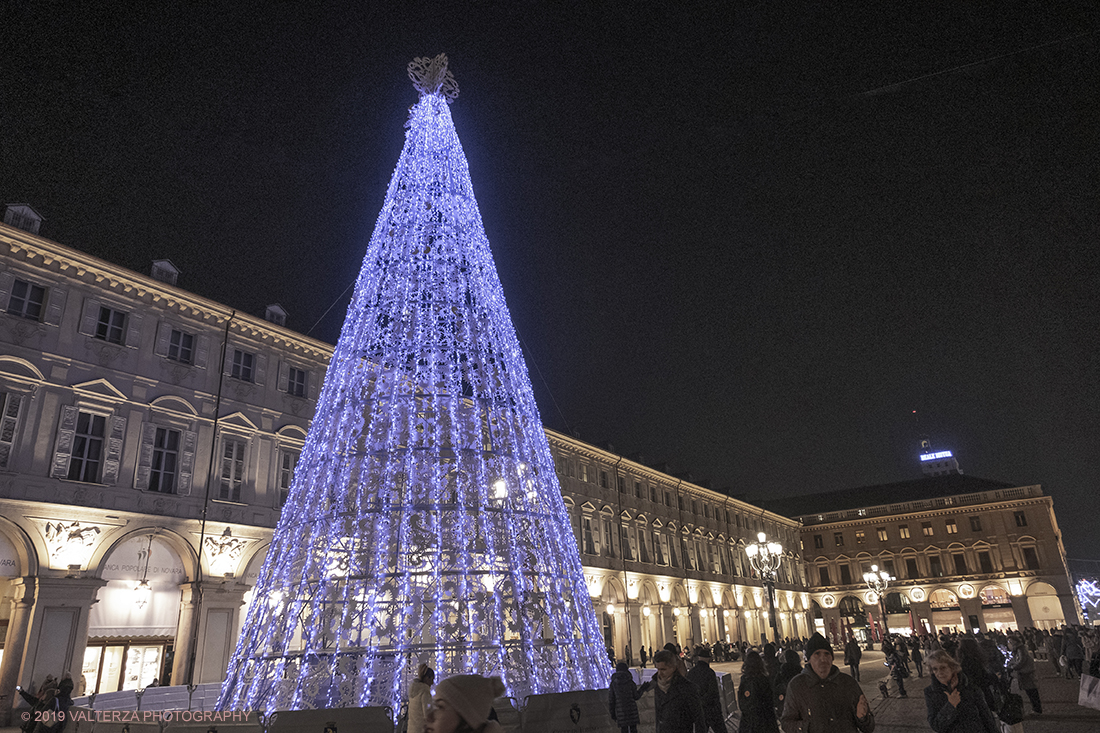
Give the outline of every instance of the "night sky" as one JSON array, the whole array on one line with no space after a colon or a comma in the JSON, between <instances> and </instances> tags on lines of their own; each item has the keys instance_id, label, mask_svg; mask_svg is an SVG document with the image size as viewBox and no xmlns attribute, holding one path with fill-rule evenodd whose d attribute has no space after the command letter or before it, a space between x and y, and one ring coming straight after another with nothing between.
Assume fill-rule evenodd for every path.
<instances>
[{"instance_id":1,"label":"night sky","mask_svg":"<svg viewBox=\"0 0 1100 733\"><path fill-rule=\"evenodd\" d=\"M45 216L44 236L143 272L154 258L170 258L182 271L180 286L254 314L279 301L295 329L334 342L361 260L403 142L406 113L417 97L404 69L412 57L447 52L461 92L452 110L545 424L711 482L744 497L787 496L918 478L918 435L927 432L936 448L954 450L965 473L1022 484L1039 483L1053 496L1070 557L1100 558L1094 519L1100 514L1100 303L1100 6L1088 0L929 0L918 3L790 1L741 3L480 2L416 4L275 2L131 3L3 2L0 49L0 200L31 204Z\"/></svg>"}]
</instances>

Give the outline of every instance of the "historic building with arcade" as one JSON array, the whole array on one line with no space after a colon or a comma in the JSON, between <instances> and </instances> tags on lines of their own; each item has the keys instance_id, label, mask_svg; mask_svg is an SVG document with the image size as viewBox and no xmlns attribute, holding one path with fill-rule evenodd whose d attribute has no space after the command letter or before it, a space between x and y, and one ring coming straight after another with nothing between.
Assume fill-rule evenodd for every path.
<instances>
[{"instance_id":1,"label":"historic building with arcade","mask_svg":"<svg viewBox=\"0 0 1100 733\"><path fill-rule=\"evenodd\" d=\"M274 304L259 318L179 288L173 263L160 259L143 275L38 236L39 217L30 206L8 206L0 236L0 691L41 682L46 675L72 671L80 693L221 681L300 453L332 347L286 328L286 312ZM574 437L546 430L593 604L608 647L619 658L671 642L758 641L777 632L782 638L859 624L875 612L860 584L863 568L876 560L899 578L886 604L892 631L917 626L1047 625L1078 620L1051 503L1038 488L984 483L942 487L926 496L917 484L880 487L881 500L843 500L827 494L805 511L778 503L765 509ZM744 551L761 532L782 546L772 617L765 590ZM11 699L0 712L0 726L7 723ZM978 480L950 475L928 479Z\"/></svg>"},{"instance_id":2,"label":"historic building with arcade","mask_svg":"<svg viewBox=\"0 0 1100 733\"><path fill-rule=\"evenodd\" d=\"M255 580L285 499L332 347L287 329L283 309L273 304L261 319L176 287L177 270L167 259L153 263L147 275L129 270L38 236L34 209L8 207L11 224L0 225L0 626L0 690L72 670L80 692L97 692L222 679ZM774 619L780 636L808 635L810 602L798 547L797 522L560 433L547 433L605 643L619 656L676 641L754 640L771 633L767 599L743 552L761 531L784 545L785 559L777 578Z\"/></svg>"}]
</instances>

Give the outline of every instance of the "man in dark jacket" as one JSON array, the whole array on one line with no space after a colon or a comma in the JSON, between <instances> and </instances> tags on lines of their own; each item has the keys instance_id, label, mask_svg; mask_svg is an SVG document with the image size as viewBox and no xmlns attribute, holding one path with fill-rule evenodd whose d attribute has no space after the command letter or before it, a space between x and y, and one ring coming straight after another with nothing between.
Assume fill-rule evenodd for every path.
<instances>
[{"instance_id":1,"label":"man in dark jacket","mask_svg":"<svg viewBox=\"0 0 1100 733\"><path fill-rule=\"evenodd\" d=\"M622 733L637 733L637 728L639 721L639 715L636 700L650 688L649 682L643 684L640 688L636 686L632 675L626 662L619 662L616 667L616 672L612 675L609 687L609 711Z\"/></svg>"},{"instance_id":2,"label":"man in dark jacket","mask_svg":"<svg viewBox=\"0 0 1100 733\"><path fill-rule=\"evenodd\" d=\"M875 729L875 719L859 685L853 678L840 672L833 664L833 651L827 640L819 633L815 633L807 644L805 652L809 662L809 666L789 682L781 722L784 733L869 733Z\"/></svg>"},{"instance_id":3,"label":"man in dark jacket","mask_svg":"<svg viewBox=\"0 0 1100 733\"><path fill-rule=\"evenodd\" d=\"M680 673L680 664L675 654L665 649L654 655L653 661L657 671L655 691L655 705L656 733L704 733L706 724L698 689Z\"/></svg>"},{"instance_id":4,"label":"man in dark jacket","mask_svg":"<svg viewBox=\"0 0 1100 733\"><path fill-rule=\"evenodd\" d=\"M849 635L849 639L845 646L844 653L844 663L849 666L851 676L858 682L860 679L860 672L859 667L862 654L862 650L859 644L855 639L853 635Z\"/></svg>"},{"instance_id":5,"label":"man in dark jacket","mask_svg":"<svg viewBox=\"0 0 1100 733\"><path fill-rule=\"evenodd\" d=\"M707 727L717 733L727 733L722 714L720 692L714 671L710 668L711 652L704 647L699 653L697 662L687 674L687 679L698 688Z\"/></svg>"}]
</instances>

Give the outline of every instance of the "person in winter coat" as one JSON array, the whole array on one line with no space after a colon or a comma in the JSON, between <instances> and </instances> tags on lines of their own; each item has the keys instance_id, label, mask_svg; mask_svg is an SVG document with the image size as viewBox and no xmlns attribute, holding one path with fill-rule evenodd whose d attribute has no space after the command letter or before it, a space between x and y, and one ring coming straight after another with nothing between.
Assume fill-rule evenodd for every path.
<instances>
[{"instance_id":1,"label":"person in winter coat","mask_svg":"<svg viewBox=\"0 0 1100 733\"><path fill-rule=\"evenodd\" d=\"M1000 728L990 710L983 692L971 684L956 660L945 651L940 650L931 653L928 657L931 683L925 690L928 725L937 733L1000 733Z\"/></svg>"},{"instance_id":2,"label":"person in winter coat","mask_svg":"<svg viewBox=\"0 0 1100 733\"><path fill-rule=\"evenodd\" d=\"M780 660L776 657L777 651L776 646L772 643L768 643L763 646L762 660L764 664L766 676L769 680L774 678L775 674L777 674L780 666Z\"/></svg>"},{"instance_id":3,"label":"person in winter coat","mask_svg":"<svg viewBox=\"0 0 1100 733\"><path fill-rule=\"evenodd\" d=\"M608 704L610 715L619 727L622 733L637 733L637 727L639 723L639 714L636 702L650 687L650 683L644 683L641 687L637 686L626 662L619 662L610 680Z\"/></svg>"},{"instance_id":4,"label":"person in winter coat","mask_svg":"<svg viewBox=\"0 0 1100 733\"><path fill-rule=\"evenodd\" d=\"M644 645L641 646L639 651L641 667L644 669L646 667L648 660L648 653Z\"/></svg>"},{"instance_id":5,"label":"person in winter coat","mask_svg":"<svg viewBox=\"0 0 1100 733\"><path fill-rule=\"evenodd\" d=\"M888 644L883 650L886 657L886 663L890 668L890 674L897 684L899 695L902 699L907 697L904 681L910 674L907 666L901 653L893 646Z\"/></svg>"},{"instance_id":6,"label":"person in winter coat","mask_svg":"<svg viewBox=\"0 0 1100 733\"><path fill-rule=\"evenodd\" d=\"M875 719L868 702L859 685L853 678L840 672L833 664L833 651L827 640L816 631L807 644L805 651L809 664L802 672L791 680L788 686L781 720L783 733L872 733L875 727Z\"/></svg>"},{"instance_id":7,"label":"person in winter coat","mask_svg":"<svg viewBox=\"0 0 1100 733\"><path fill-rule=\"evenodd\" d=\"M1081 677L1083 670L1083 661L1085 657L1084 647L1075 631L1070 628L1064 636L1064 647L1063 652L1068 662L1070 670L1070 677Z\"/></svg>"},{"instance_id":8,"label":"person in winter coat","mask_svg":"<svg viewBox=\"0 0 1100 733\"><path fill-rule=\"evenodd\" d=\"M716 676L710 664L712 658L711 652L704 647L699 652L696 663L686 675L687 679L698 688L707 728L717 733L727 733L722 714L720 692Z\"/></svg>"},{"instance_id":9,"label":"person in winter coat","mask_svg":"<svg viewBox=\"0 0 1100 733\"><path fill-rule=\"evenodd\" d=\"M1035 662L1022 640L1014 636L1008 638L1008 645L1011 655L1006 666L1010 673L1017 679L1020 689L1026 693L1029 699L1031 708L1035 714L1042 714L1042 705L1039 695L1035 674Z\"/></svg>"},{"instance_id":10,"label":"person in winter coat","mask_svg":"<svg viewBox=\"0 0 1100 733\"><path fill-rule=\"evenodd\" d=\"M765 668L760 653L750 652L744 660L738 692L738 704L741 714L739 733L778 733L778 724L776 719L772 686L767 677Z\"/></svg>"},{"instance_id":11,"label":"person in winter coat","mask_svg":"<svg viewBox=\"0 0 1100 733\"><path fill-rule=\"evenodd\" d=\"M859 644L851 634L844 648L844 664L849 665L850 675L858 682L860 679L860 672L859 667L862 654L862 650Z\"/></svg>"},{"instance_id":12,"label":"person in winter coat","mask_svg":"<svg viewBox=\"0 0 1100 733\"><path fill-rule=\"evenodd\" d=\"M911 655L918 674L918 678L922 678L924 669L924 656L920 647L914 645Z\"/></svg>"},{"instance_id":13,"label":"person in winter coat","mask_svg":"<svg viewBox=\"0 0 1100 733\"><path fill-rule=\"evenodd\" d=\"M798 653L791 649L784 651L784 661L772 682L773 697L777 715L781 715L788 685L790 681L802 671L801 659Z\"/></svg>"},{"instance_id":14,"label":"person in winter coat","mask_svg":"<svg viewBox=\"0 0 1100 733\"><path fill-rule=\"evenodd\" d=\"M425 663L418 666L416 679L409 684L408 695L408 718L407 729L408 733L424 733L426 722L426 714L428 707L431 703L431 687L434 682L435 674L434 670Z\"/></svg>"},{"instance_id":15,"label":"person in winter coat","mask_svg":"<svg viewBox=\"0 0 1100 733\"><path fill-rule=\"evenodd\" d=\"M704 733L706 724L698 690L680 671L680 661L675 654L666 649L655 654L653 660L656 669L655 704L656 733Z\"/></svg>"},{"instance_id":16,"label":"person in winter coat","mask_svg":"<svg viewBox=\"0 0 1100 733\"><path fill-rule=\"evenodd\" d=\"M440 682L436 689L436 694L426 716L426 733L501 733L500 724L490 718L493 700L505 693L505 687L500 677L494 676L488 678L476 675L455 675Z\"/></svg>"}]
</instances>

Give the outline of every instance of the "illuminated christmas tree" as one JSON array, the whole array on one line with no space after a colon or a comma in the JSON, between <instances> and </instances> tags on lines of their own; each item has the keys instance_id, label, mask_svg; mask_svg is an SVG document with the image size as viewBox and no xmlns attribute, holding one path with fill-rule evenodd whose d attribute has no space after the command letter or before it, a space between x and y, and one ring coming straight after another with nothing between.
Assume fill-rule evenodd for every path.
<instances>
[{"instance_id":1,"label":"illuminated christmas tree","mask_svg":"<svg viewBox=\"0 0 1100 733\"><path fill-rule=\"evenodd\" d=\"M438 678L460 673L501 674L512 696L604 687L610 671L533 393L474 196L469 170L448 109L458 90L444 56L411 62L408 71L421 96L410 112L406 141L375 227L283 512L259 578L219 702L220 709L269 710L400 704L410 670L423 661L436 669Z\"/></svg>"}]
</instances>

